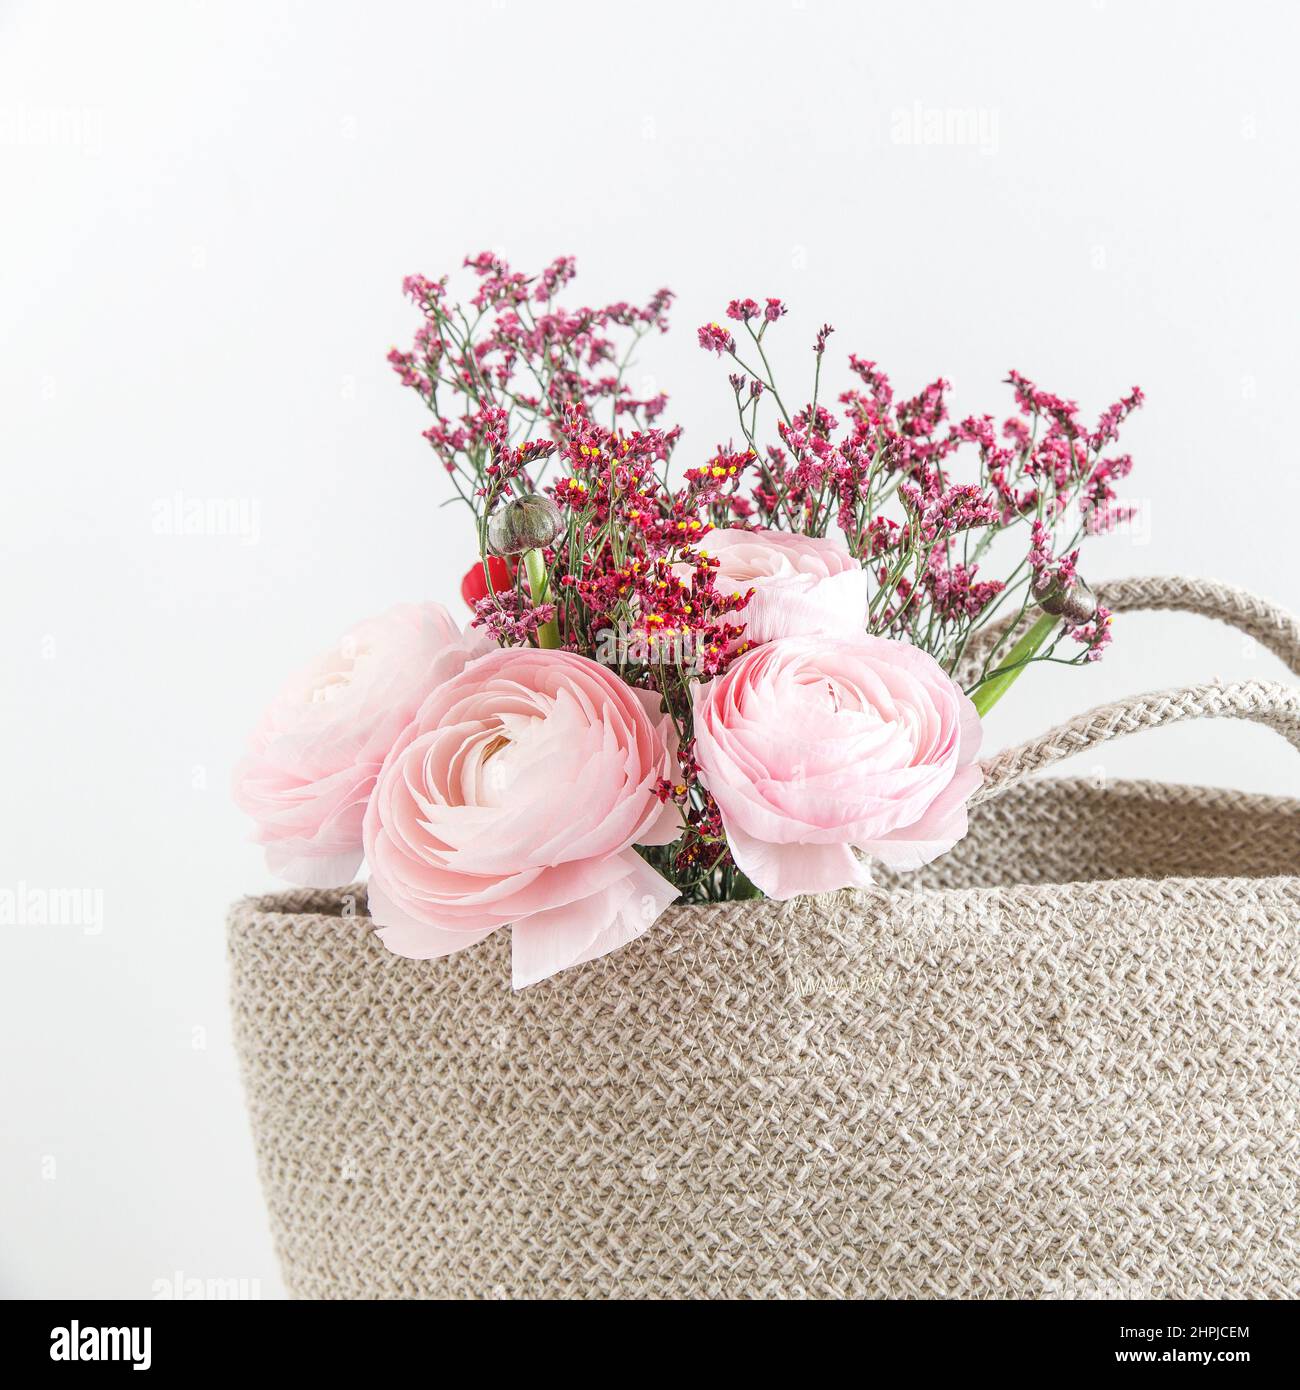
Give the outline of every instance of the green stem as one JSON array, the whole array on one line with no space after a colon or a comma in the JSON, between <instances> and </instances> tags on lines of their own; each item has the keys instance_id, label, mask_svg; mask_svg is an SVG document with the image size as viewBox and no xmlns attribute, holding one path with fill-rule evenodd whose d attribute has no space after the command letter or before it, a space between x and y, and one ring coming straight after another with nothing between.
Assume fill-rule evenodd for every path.
<instances>
[{"instance_id":1,"label":"green stem","mask_svg":"<svg viewBox=\"0 0 1300 1390\"><path fill-rule=\"evenodd\" d=\"M551 601L546 567L542 552L538 549L531 549L524 553L524 564L530 595L535 607ZM553 618L537 629L538 646L547 649L559 649L560 641L557 620Z\"/></svg>"},{"instance_id":2,"label":"green stem","mask_svg":"<svg viewBox=\"0 0 1300 1390\"><path fill-rule=\"evenodd\" d=\"M1018 641L1004 662L977 687L971 698L979 715L983 718L1015 681L1061 622L1059 617L1044 613Z\"/></svg>"},{"instance_id":3,"label":"green stem","mask_svg":"<svg viewBox=\"0 0 1300 1390\"><path fill-rule=\"evenodd\" d=\"M762 898L763 894L740 869L736 868L734 873L731 896L731 900L746 900Z\"/></svg>"}]
</instances>

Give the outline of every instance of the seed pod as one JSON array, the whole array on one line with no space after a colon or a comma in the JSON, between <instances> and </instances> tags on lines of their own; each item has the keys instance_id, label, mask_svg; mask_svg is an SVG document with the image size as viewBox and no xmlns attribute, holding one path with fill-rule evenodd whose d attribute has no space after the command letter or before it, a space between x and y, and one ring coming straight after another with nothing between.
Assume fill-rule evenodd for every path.
<instances>
[{"instance_id":1,"label":"seed pod","mask_svg":"<svg viewBox=\"0 0 1300 1390\"><path fill-rule=\"evenodd\" d=\"M1054 582L1039 600L1039 606L1050 615L1062 617L1071 628L1089 623L1096 613L1097 601L1093 592L1085 581L1078 579L1068 589Z\"/></svg>"},{"instance_id":2,"label":"seed pod","mask_svg":"<svg viewBox=\"0 0 1300 1390\"><path fill-rule=\"evenodd\" d=\"M551 499L538 495L512 499L496 510L488 521L488 549L495 555L504 557L551 545L562 533L564 525L560 510Z\"/></svg>"}]
</instances>

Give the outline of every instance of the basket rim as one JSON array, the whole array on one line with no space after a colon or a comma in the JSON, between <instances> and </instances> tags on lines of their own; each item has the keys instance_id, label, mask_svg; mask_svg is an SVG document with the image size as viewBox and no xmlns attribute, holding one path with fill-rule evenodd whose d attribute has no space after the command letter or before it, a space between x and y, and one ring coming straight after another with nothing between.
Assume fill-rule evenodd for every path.
<instances>
[{"instance_id":1,"label":"basket rim","mask_svg":"<svg viewBox=\"0 0 1300 1390\"><path fill-rule=\"evenodd\" d=\"M1150 903L1155 900L1182 901L1188 892L1218 890L1242 886L1300 889L1300 874L1273 875L1129 877L1040 884L1018 883L976 887L851 888L779 901L770 899L675 904L665 909L657 924L689 918L741 913L751 917L783 914L799 903L822 903L828 906L848 901L860 907L874 906L882 915L928 903L937 907L994 902L1050 902L1063 907L1067 898L1086 903L1109 897ZM351 917L328 911L314 911L307 905L290 908L283 904L309 897L325 902L334 901L351 892L364 899L367 884L362 882L335 889L295 890L243 897L232 904L227 915L228 925L266 925L272 923L347 923L371 929L372 919L361 910Z\"/></svg>"},{"instance_id":2,"label":"basket rim","mask_svg":"<svg viewBox=\"0 0 1300 1390\"><path fill-rule=\"evenodd\" d=\"M1045 776L1016 785L997 799L1005 804L1007 798L1055 797L1063 791L1091 796L1203 807L1210 809L1234 809L1254 813L1300 815L1300 797L1242 791L1229 787L1167 782L1151 779L1117 779L1100 782L1093 778ZM981 808L975 807L971 814L978 815Z\"/></svg>"},{"instance_id":3,"label":"basket rim","mask_svg":"<svg viewBox=\"0 0 1300 1390\"><path fill-rule=\"evenodd\" d=\"M877 887L813 895L791 901L842 901L846 894L860 903L875 902L883 909L912 905L922 899L947 904L1011 896L1113 893L1148 896L1153 892L1183 892L1196 885L1253 884L1300 882L1299 875L1184 875L1149 878L1137 876L1046 884L1020 883L973 887ZM1010 790L1006 797L1032 800L1078 793L1094 798L1135 800L1153 804L1229 808L1247 814L1300 816L1300 799L1235 791L1231 789L1143 780L1118 780L1100 785L1088 778L1045 777ZM369 923L366 882L360 881L346 885L317 889L289 886L243 897L230 905L228 922L316 921ZM663 915L678 918L733 912L764 915L786 911L791 903L765 899L737 902L672 905ZM355 898L357 910L353 916L342 916L337 906L349 896Z\"/></svg>"}]
</instances>

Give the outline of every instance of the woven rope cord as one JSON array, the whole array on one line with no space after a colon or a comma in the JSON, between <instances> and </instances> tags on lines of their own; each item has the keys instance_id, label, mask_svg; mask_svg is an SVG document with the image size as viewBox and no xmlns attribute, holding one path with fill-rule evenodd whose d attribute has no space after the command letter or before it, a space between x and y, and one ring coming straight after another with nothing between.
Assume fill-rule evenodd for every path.
<instances>
[{"instance_id":1,"label":"woven rope cord","mask_svg":"<svg viewBox=\"0 0 1300 1390\"><path fill-rule=\"evenodd\" d=\"M1131 578L1106 582L1098 588L1099 601L1114 612L1151 611L1178 611L1199 614L1237 628L1281 659L1295 675L1300 676L1300 621L1284 609L1245 590L1216 581L1169 576Z\"/></svg>"},{"instance_id":2,"label":"woven rope cord","mask_svg":"<svg viewBox=\"0 0 1300 1390\"><path fill-rule=\"evenodd\" d=\"M291 1293L312 1298L1300 1298L1300 802L1224 790L1051 778L1014 785L1061 758L1134 730L1208 716L1258 720L1300 745L1300 693L1255 681L1149 694L1095 711L991 761L967 837L929 867L862 892L672 908L639 940L524 992L511 991L507 931L441 961L408 961L385 951L366 913L365 888L291 890L237 903L228 921L234 1031L274 1237ZM1102 589L1108 606L1190 608L1233 622L1293 665L1300 649L1293 620L1227 586L1144 579Z\"/></svg>"},{"instance_id":3,"label":"woven rope cord","mask_svg":"<svg viewBox=\"0 0 1300 1390\"><path fill-rule=\"evenodd\" d=\"M237 904L228 923L235 1033L274 1235L291 1292L310 1298L930 1298L1297 1298L1300 1283L1300 802L1199 789L1041 779L976 809L966 839L904 885L794 900L677 907L624 949L520 993L510 990L507 931L442 961L407 961L385 951L366 916L364 889L286 892Z\"/></svg>"},{"instance_id":4,"label":"woven rope cord","mask_svg":"<svg viewBox=\"0 0 1300 1390\"><path fill-rule=\"evenodd\" d=\"M1295 675L1300 676L1300 621L1284 609L1245 590L1213 580L1184 578L1179 576L1143 576L1105 582L1097 587L1098 601L1115 613L1143 611L1174 611L1202 615L1238 629L1282 660ZM982 631L972 639L959 664L956 675L964 685L977 676L987 655L1006 635L1017 619L1007 618Z\"/></svg>"},{"instance_id":5,"label":"woven rope cord","mask_svg":"<svg viewBox=\"0 0 1300 1390\"><path fill-rule=\"evenodd\" d=\"M1281 683L1249 680L1230 684L1216 682L1143 694L1097 708L982 763L984 782L971 801L975 804L997 797L1029 776L1071 756L1132 732L1204 718L1243 718L1274 729L1300 750L1300 692ZM1300 674L1300 624L1284 610L1245 591L1213 581L1162 577L1142 577L1111 582L1098 589L1099 600L1114 611L1152 610L1197 613L1235 626L1283 660L1293 672ZM987 651L999 634L995 633L981 645Z\"/></svg>"},{"instance_id":6,"label":"woven rope cord","mask_svg":"<svg viewBox=\"0 0 1300 1390\"><path fill-rule=\"evenodd\" d=\"M1253 721L1277 730L1300 752L1300 691L1271 682L1245 681L1229 685L1209 684L1144 694L1097 708L982 763L985 781L971 800L973 805L997 797L1029 776L1064 759L1130 733L1203 718L1232 718Z\"/></svg>"}]
</instances>

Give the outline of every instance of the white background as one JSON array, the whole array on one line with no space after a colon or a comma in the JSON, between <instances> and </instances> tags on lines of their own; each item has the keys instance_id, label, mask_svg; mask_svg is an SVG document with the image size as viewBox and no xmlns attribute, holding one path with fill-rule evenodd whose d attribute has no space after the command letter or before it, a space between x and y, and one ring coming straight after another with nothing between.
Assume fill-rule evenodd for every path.
<instances>
[{"instance_id":1,"label":"white background","mask_svg":"<svg viewBox=\"0 0 1300 1390\"><path fill-rule=\"evenodd\" d=\"M136 3L6 4L0 12L0 270L3 505L3 760L0 886L101 890L104 928L1 926L0 1291L10 1294L149 1296L157 1279L242 1277L280 1293L228 1034L222 913L232 898L273 886L228 795L229 770L255 717L284 675L361 617L401 600L455 596L473 541L420 434L424 413L383 361L416 327L399 279L453 268L467 252L496 247L525 270L575 252L582 303L676 288L675 331L645 353L643 374L671 391L687 457L726 438L732 421L723 368L696 348L693 333L734 295L783 295L794 307L780 329L786 380L808 367L811 333L828 318L837 364L851 351L880 360L909 393L942 373L955 383L954 414L1009 411L1010 366L1096 411L1138 381L1150 403L1125 431L1146 524L1084 553L1089 576L1179 572L1223 577L1300 609L1295 543L1297 9L1285 3L740 3ZM1035 669L995 713L989 734L999 745L1110 697L1219 675L1282 678L1284 668L1228 630L1186 617L1121 619L1108 660L1087 672ZM1100 771L1295 793L1295 757L1264 730L1179 727L1107 750ZM157 521L176 500L243 505L248 534L160 535ZM932 145L909 139L937 114L957 137Z\"/></svg>"}]
</instances>

